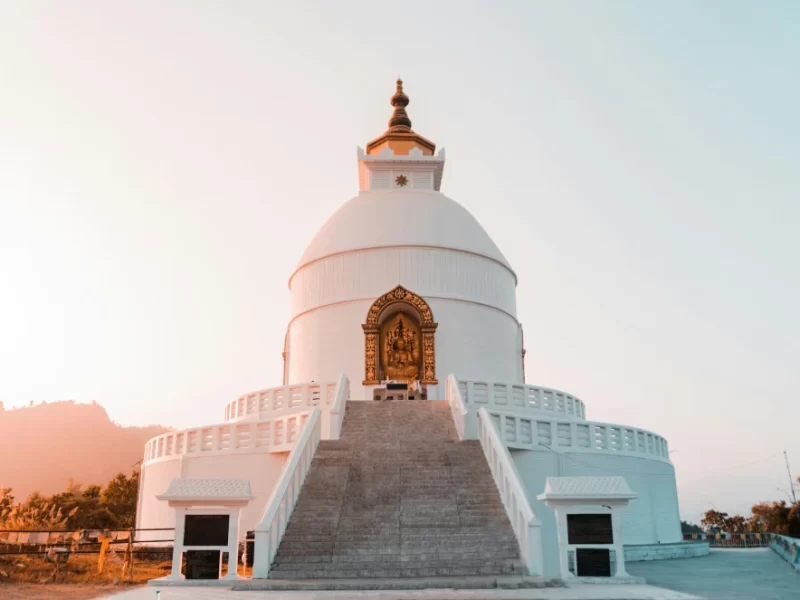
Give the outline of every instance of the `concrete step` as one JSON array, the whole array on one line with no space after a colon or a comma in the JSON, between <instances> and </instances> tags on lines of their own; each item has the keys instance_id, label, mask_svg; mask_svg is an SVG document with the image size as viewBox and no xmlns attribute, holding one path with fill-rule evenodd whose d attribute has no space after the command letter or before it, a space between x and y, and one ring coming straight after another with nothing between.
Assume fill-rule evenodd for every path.
<instances>
[{"instance_id":1,"label":"concrete step","mask_svg":"<svg viewBox=\"0 0 800 600\"><path fill-rule=\"evenodd\" d=\"M233 583L233 591L346 591L395 590L452 589L460 590L475 589L531 589L551 587L563 587L563 582L559 581L521 575L506 575L504 576L472 576L450 577L403 578L313 579L301 579L283 580L274 578L245 580Z\"/></svg>"},{"instance_id":2,"label":"concrete step","mask_svg":"<svg viewBox=\"0 0 800 600\"><path fill-rule=\"evenodd\" d=\"M300 569L288 569L280 564L271 570L270 576L277 579L330 579L416 577L490 575L502 575L523 574L523 569L513 565L478 565L452 566L454 565L407 567L399 563L391 566L372 566L368 563L354 563L346 566L338 565L325 568L320 565L312 564Z\"/></svg>"},{"instance_id":3,"label":"concrete step","mask_svg":"<svg viewBox=\"0 0 800 600\"><path fill-rule=\"evenodd\" d=\"M275 564L298 563L379 562L388 562L399 561L412 562L419 561L432 564L438 562L445 561L449 563L456 562L460 565L476 562L486 563L490 561L503 559L516 560L518 556L518 549L514 547L490 550L485 549L477 550L462 549L458 551L452 548L422 549L411 550L397 546L382 548L377 552L373 549L354 548L345 550L339 549L328 551L324 549L302 550L295 553L288 551L280 551L274 560Z\"/></svg>"}]
</instances>

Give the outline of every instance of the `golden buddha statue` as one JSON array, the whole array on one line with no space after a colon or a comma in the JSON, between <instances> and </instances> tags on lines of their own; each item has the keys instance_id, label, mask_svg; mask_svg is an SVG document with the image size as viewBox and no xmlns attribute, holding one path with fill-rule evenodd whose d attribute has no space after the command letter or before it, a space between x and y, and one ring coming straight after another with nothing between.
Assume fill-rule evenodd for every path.
<instances>
[{"instance_id":1,"label":"golden buddha statue","mask_svg":"<svg viewBox=\"0 0 800 600\"><path fill-rule=\"evenodd\" d=\"M382 354L385 378L391 380L411 382L417 379L419 374L419 361L418 336L413 327L405 327L402 319L398 318L396 323L391 323L390 327L384 329L386 334L382 341L383 349Z\"/></svg>"}]
</instances>

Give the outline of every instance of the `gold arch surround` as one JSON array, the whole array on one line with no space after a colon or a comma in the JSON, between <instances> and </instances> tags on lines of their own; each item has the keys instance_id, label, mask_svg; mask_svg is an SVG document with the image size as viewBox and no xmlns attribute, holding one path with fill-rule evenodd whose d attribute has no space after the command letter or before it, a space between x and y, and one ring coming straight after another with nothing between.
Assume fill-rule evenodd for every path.
<instances>
[{"instance_id":1,"label":"gold arch surround","mask_svg":"<svg viewBox=\"0 0 800 600\"><path fill-rule=\"evenodd\" d=\"M418 325L421 332L422 342L422 357L421 384L437 384L435 362L435 331L438 324L433 319L432 312L427 303L418 295L399 285L394 289L378 298L371 306L367 314L366 321L362 326L365 336L365 378L362 385L379 385L379 362L382 350L379 348L380 316L390 307L411 309L403 312L417 316L419 320ZM395 307L399 303L406 306Z\"/></svg>"}]
</instances>

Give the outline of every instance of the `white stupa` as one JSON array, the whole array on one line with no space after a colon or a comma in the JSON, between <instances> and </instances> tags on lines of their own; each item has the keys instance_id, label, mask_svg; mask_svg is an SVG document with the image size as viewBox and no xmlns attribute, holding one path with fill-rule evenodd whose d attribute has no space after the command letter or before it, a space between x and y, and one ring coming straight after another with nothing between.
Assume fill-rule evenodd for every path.
<instances>
[{"instance_id":1,"label":"white stupa","mask_svg":"<svg viewBox=\"0 0 800 600\"><path fill-rule=\"evenodd\" d=\"M489 418L509 462L527 498L503 499L507 506L530 505L541 527L540 565L547 575L558 573L557 533L552 511L535 498L544 491L547 477L623 476L637 498L624 512L625 555L642 556L682 540L675 477L664 438L634 427L587 421L585 403L567 393L525 382L523 335L516 311L516 274L502 253L476 219L462 206L440 192L445 164L444 151L413 131L405 107L410 102L398 80L388 131L358 150L358 195L343 204L314 236L289 279L292 309L285 336L283 381L276 387L247 394L224 405L224 422L206 427L168 433L149 440L145 449L137 524L139 528L173 527L173 511L156 497L168 488L173 478L239 478L249 480L255 498L242 515L243 532L264 526L269 499L286 474L286 463L304 437L313 409L319 409L320 439L339 439L347 403L419 400L448 402L460 439L476 439Z\"/></svg>"}]
</instances>

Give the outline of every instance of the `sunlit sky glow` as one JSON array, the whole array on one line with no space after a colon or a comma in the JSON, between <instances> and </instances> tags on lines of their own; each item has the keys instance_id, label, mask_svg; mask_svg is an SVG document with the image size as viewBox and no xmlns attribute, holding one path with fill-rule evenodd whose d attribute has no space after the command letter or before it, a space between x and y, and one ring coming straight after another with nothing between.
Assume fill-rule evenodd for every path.
<instances>
[{"instance_id":1,"label":"sunlit sky glow","mask_svg":"<svg viewBox=\"0 0 800 600\"><path fill-rule=\"evenodd\" d=\"M525 329L528 381L567 390L586 401L588 418L649 428L668 438L678 475L682 515L695 521L708 506L746 512L752 502L787 497L788 484L781 451L787 449L800 473L800 343L798 270L800 207L800 5L793 2L401 2L18 2L0 0L0 398L8 407L61 399L96 400L121 424L161 423L181 427L221 421L225 402L244 392L281 384L281 350L289 310L287 280L309 239L336 208L357 192L355 148L384 130L395 77L403 75L414 128L448 151L442 191L468 208L493 237L519 275L518 312Z\"/></svg>"}]
</instances>

